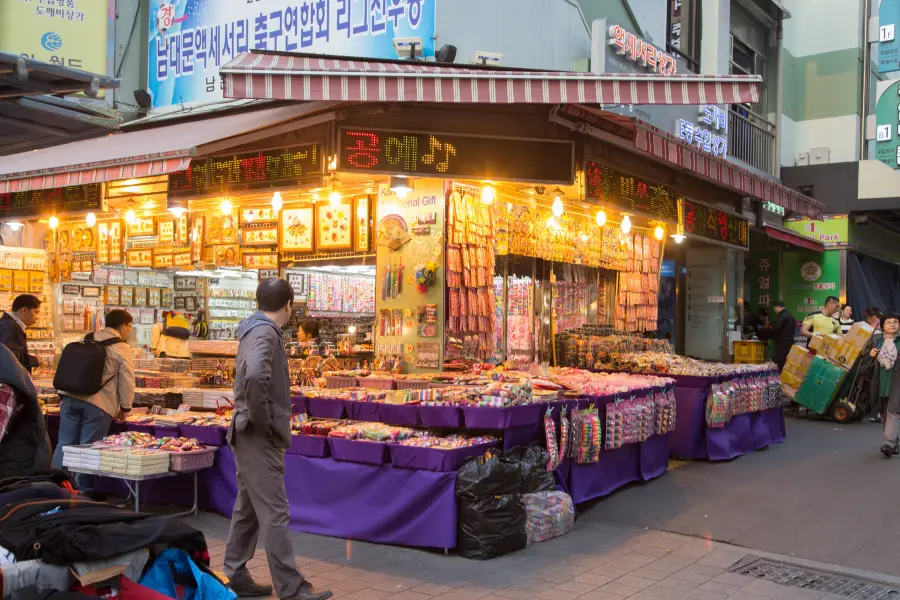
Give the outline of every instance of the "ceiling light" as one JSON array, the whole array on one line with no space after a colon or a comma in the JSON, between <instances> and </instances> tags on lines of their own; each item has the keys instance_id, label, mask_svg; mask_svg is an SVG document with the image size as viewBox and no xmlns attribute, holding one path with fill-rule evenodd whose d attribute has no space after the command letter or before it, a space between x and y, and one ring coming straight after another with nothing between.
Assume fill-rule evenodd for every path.
<instances>
[{"instance_id":1,"label":"ceiling light","mask_svg":"<svg viewBox=\"0 0 900 600\"><path fill-rule=\"evenodd\" d=\"M197 227L194 227L191 235L192 241L197 241L199 236L199 232Z\"/></svg>"},{"instance_id":2,"label":"ceiling light","mask_svg":"<svg viewBox=\"0 0 900 600\"><path fill-rule=\"evenodd\" d=\"M51 216L48 222L48 224L51 230L56 230L59 224L59 219L55 216Z\"/></svg>"},{"instance_id":3,"label":"ceiling light","mask_svg":"<svg viewBox=\"0 0 900 600\"><path fill-rule=\"evenodd\" d=\"M231 214L232 210L232 204L229 199L224 199L220 205L220 209L223 215L227 215Z\"/></svg>"},{"instance_id":4,"label":"ceiling light","mask_svg":"<svg viewBox=\"0 0 900 600\"><path fill-rule=\"evenodd\" d=\"M405 176L395 176L390 176L390 181L389 186L392 192L396 194L398 198L403 199L414 189L414 183L412 178Z\"/></svg>"},{"instance_id":5,"label":"ceiling light","mask_svg":"<svg viewBox=\"0 0 900 600\"><path fill-rule=\"evenodd\" d=\"M173 207L168 209L168 211L172 213L176 218L180 218L181 217L187 212L187 209L183 207Z\"/></svg>"},{"instance_id":6,"label":"ceiling light","mask_svg":"<svg viewBox=\"0 0 900 600\"><path fill-rule=\"evenodd\" d=\"M332 207L336 207L340 206L341 202L341 197L340 193L336 190L335 190L330 193L329 198L329 202Z\"/></svg>"},{"instance_id":7,"label":"ceiling light","mask_svg":"<svg viewBox=\"0 0 900 600\"><path fill-rule=\"evenodd\" d=\"M483 204L489 205L493 203L496 197L496 192L492 185L488 184L482 189L481 196L481 200Z\"/></svg>"},{"instance_id":8,"label":"ceiling light","mask_svg":"<svg viewBox=\"0 0 900 600\"><path fill-rule=\"evenodd\" d=\"M97 220L96 214L92 212L88 212L90 213L87 213L85 221L88 227L92 227L96 224Z\"/></svg>"},{"instance_id":9,"label":"ceiling light","mask_svg":"<svg viewBox=\"0 0 900 600\"><path fill-rule=\"evenodd\" d=\"M661 226L657 226L654 230L654 235L657 240L661 240L663 239L665 235L665 231L664 230Z\"/></svg>"},{"instance_id":10,"label":"ceiling light","mask_svg":"<svg viewBox=\"0 0 900 600\"><path fill-rule=\"evenodd\" d=\"M125 220L127 224L132 224L136 222L137 218L135 212L132 210L128 210L125 216Z\"/></svg>"},{"instance_id":11,"label":"ceiling light","mask_svg":"<svg viewBox=\"0 0 900 600\"><path fill-rule=\"evenodd\" d=\"M680 234L675 234L671 236L676 243L676 244L680 244L684 241L685 237L684 235Z\"/></svg>"},{"instance_id":12,"label":"ceiling light","mask_svg":"<svg viewBox=\"0 0 900 600\"><path fill-rule=\"evenodd\" d=\"M621 231L625 234L629 233L631 229L632 225L629 216L625 215L621 223Z\"/></svg>"},{"instance_id":13,"label":"ceiling light","mask_svg":"<svg viewBox=\"0 0 900 600\"><path fill-rule=\"evenodd\" d=\"M579 235L582 242L587 242L589 238L590 237L586 234L583 233Z\"/></svg>"},{"instance_id":14,"label":"ceiling light","mask_svg":"<svg viewBox=\"0 0 900 600\"><path fill-rule=\"evenodd\" d=\"M351 334L355 334L357 331L357 327L353 325L350 325L348 328L348 333Z\"/></svg>"},{"instance_id":15,"label":"ceiling light","mask_svg":"<svg viewBox=\"0 0 900 600\"><path fill-rule=\"evenodd\" d=\"M23 225L21 222L11 221L10 222L6 222L5 225L13 231L17 231L23 227Z\"/></svg>"},{"instance_id":16,"label":"ceiling light","mask_svg":"<svg viewBox=\"0 0 900 600\"><path fill-rule=\"evenodd\" d=\"M607 218L605 212L601 210L597 212L596 217L596 222L598 226L602 227L606 224Z\"/></svg>"},{"instance_id":17,"label":"ceiling light","mask_svg":"<svg viewBox=\"0 0 900 600\"><path fill-rule=\"evenodd\" d=\"M555 229L557 225L555 218L552 216L547 219L546 224L547 228L550 229Z\"/></svg>"},{"instance_id":18,"label":"ceiling light","mask_svg":"<svg viewBox=\"0 0 900 600\"><path fill-rule=\"evenodd\" d=\"M336 155L332 155L330 159L327 167L329 171L333 171L337 169L337 155L335 154Z\"/></svg>"},{"instance_id":19,"label":"ceiling light","mask_svg":"<svg viewBox=\"0 0 900 600\"><path fill-rule=\"evenodd\" d=\"M357 204L357 218L366 218L368 215L368 203L367 199L360 199Z\"/></svg>"},{"instance_id":20,"label":"ceiling light","mask_svg":"<svg viewBox=\"0 0 900 600\"><path fill-rule=\"evenodd\" d=\"M551 210L556 218L560 217L563 213L563 208L562 199L563 193L561 189L557 187L552 194L554 198Z\"/></svg>"},{"instance_id":21,"label":"ceiling light","mask_svg":"<svg viewBox=\"0 0 900 600\"><path fill-rule=\"evenodd\" d=\"M283 200L280 192L276 191L273 195L271 203L273 209L276 213L280 212L283 206Z\"/></svg>"}]
</instances>

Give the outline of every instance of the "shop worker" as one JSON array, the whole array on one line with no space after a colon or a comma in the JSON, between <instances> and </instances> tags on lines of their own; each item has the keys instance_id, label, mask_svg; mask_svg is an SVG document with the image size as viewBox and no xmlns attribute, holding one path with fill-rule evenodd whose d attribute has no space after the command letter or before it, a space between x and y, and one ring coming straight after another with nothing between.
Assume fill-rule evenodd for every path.
<instances>
[{"instance_id":1,"label":"shop worker","mask_svg":"<svg viewBox=\"0 0 900 600\"><path fill-rule=\"evenodd\" d=\"M235 408L227 439L233 450L236 464L237 493L224 560L225 574L230 580L230 587L240 597L258 597L272 595L273 587L253 582L247 566L254 554L260 530L264 532L265 548L275 593L282 600L324 600L332 596L331 591L316 591L297 569L293 547L287 527L291 517L285 486L285 452L291 443L291 410L289 371L282 330L290 321L294 296L292 287L283 279L269 278L259 284L256 295L259 310L239 324L237 332L239 344L235 367L234 398ZM317 482L304 482L313 486Z\"/></svg>"},{"instance_id":2,"label":"shop worker","mask_svg":"<svg viewBox=\"0 0 900 600\"><path fill-rule=\"evenodd\" d=\"M807 338L811 338L816 335L840 334L841 330L840 322L834 316L839 308L839 299L833 296L829 296L825 301L825 305L821 311L810 314L803 320L802 327L802 335Z\"/></svg>"},{"instance_id":3,"label":"shop worker","mask_svg":"<svg viewBox=\"0 0 900 600\"><path fill-rule=\"evenodd\" d=\"M188 340L191 334L190 325L184 315L175 311L163 311L162 321L155 324L152 331L151 348L159 358L191 358L188 349Z\"/></svg>"},{"instance_id":4,"label":"shop worker","mask_svg":"<svg viewBox=\"0 0 900 600\"><path fill-rule=\"evenodd\" d=\"M796 320L791 313L787 310L784 302L780 300L774 303L774 310L777 316L774 324L767 325L760 330L760 339L765 340L773 340L774 344L773 361L777 364L779 371L783 370L787 356L793 344L796 333Z\"/></svg>"},{"instance_id":5,"label":"shop worker","mask_svg":"<svg viewBox=\"0 0 900 600\"><path fill-rule=\"evenodd\" d=\"M309 344L306 356L315 354L321 356L325 356L326 352L326 345L319 341L320 335L319 325L317 321L310 318L302 320L299 324L298 331L298 342Z\"/></svg>"},{"instance_id":6,"label":"shop worker","mask_svg":"<svg viewBox=\"0 0 900 600\"><path fill-rule=\"evenodd\" d=\"M28 372L15 358L12 352L0 343L0 480L37 474L50 468L52 452L44 421L44 417L39 406L35 388Z\"/></svg>"},{"instance_id":7,"label":"shop worker","mask_svg":"<svg viewBox=\"0 0 900 600\"><path fill-rule=\"evenodd\" d=\"M41 305L41 301L33 295L23 294L15 297L10 311L4 313L0 320L0 343L6 346L25 369L30 373L36 362L29 354L27 347L26 328L31 326L36 322Z\"/></svg>"},{"instance_id":8,"label":"shop worker","mask_svg":"<svg viewBox=\"0 0 900 600\"><path fill-rule=\"evenodd\" d=\"M59 437L52 463L55 468L62 468L63 446L91 444L107 436L112 420L122 415L126 415L132 408L135 390L134 362L132 349L126 342L133 328L133 316L123 309L112 309L105 317L105 327L92 335L95 342L111 341L106 347L106 356L102 379L103 385L95 394L81 395L61 390ZM93 495L93 477L79 473L75 478L79 490L86 495Z\"/></svg>"}]
</instances>

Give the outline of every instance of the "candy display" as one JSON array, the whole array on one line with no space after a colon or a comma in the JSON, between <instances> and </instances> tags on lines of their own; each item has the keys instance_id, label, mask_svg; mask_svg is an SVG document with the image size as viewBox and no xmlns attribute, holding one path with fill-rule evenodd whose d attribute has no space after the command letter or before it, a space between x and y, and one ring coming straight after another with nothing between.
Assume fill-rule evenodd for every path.
<instances>
[{"instance_id":1,"label":"candy display","mask_svg":"<svg viewBox=\"0 0 900 600\"><path fill-rule=\"evenodd\" d=\"M592 407L584 410L573 410L571 414L572 447L575 461L580 464L594 463L598 461L602 437L601 426L598 409Z\"/></svg>"},{"instance_id":2,"label":"candy display","mask_svg":"<svg viewBox=\"0 0 900 600\"><path fill-rule=\"evenodd\" d=\"M105 437L101 441L102 445L119 446L123 446L142 447L156 440L153 435L141 432L126 431L121 433Z\"/></svg>"},{"instance_id":3,"label":"candy display","mask_svg":"<svg viewBox=\"0 0 900 600\"><path fill-rule=\"evenodd\" d=\"M654 352L634 352L613 355L609 355L608 362L597 364L601 368L628 371L634 373L648 373L682 375L709 377L729 377L769 372L777 368L773 363L759 364L735 364L708 362L668 353Z\"/></svg>"},{"instance_id":4,"label":"candy display","mask_svg":"<svg viewBox=\"0 0 900 600\"><path fill-rule=\"evenodd\" d=\"M400 441L400 445L445 450L449 450L493 443L499 441L495 437L487 435L475 436L466 436L457 434L453 434L445 437L413 437Z\"/></svg>"},{"instance_id":5,"label":"candy display","mask_svg":"<svg viewBox=\"0 0 900 600\"><path fill-rule=\"evenodd\" d=\"M563 385L567 388L589 396L604 396L629 393L634 390L655 387L662 387L673 384L673 380L658 376L617 373L594 373L578 369L564 368L553 368L549 379Z\"/></svg>"},{"instance_id":6,"label":"candy display","mask_svg":"<svg viewBox=\"0 0 900 600\"><path fill-rule=\"evenodd\" d=\"M654 434L655 424L655 406L651 397L633 398L609 404L606 408L606 432L605 449L610 450L619 448L626 444L639 443L645 441Z\"/></svg>"},{"instance_id":7,"label":"candy display","mask_svg":"<svg viewBox=\"0 0 900 600\"><path fill-rule=\"evenodd\" d=\"M629 251L625 271L619 278L619 289L616 303L615 318L616 331L627 332L657 331L658 295L660 259L660 243L650 235L641 233L634 233L627 238L626 245Z\"/></svg>"},{"instance_id":8,"label":"candy display","mask_svg":"<svg viewBox=\"0 0 900 600\"><path fill-rule=\"evenodd\" d=\"M549 471L553 471L560 465L560 445L557 439L556 423L552 415L552 411L549 407L544 417L545 438L546 446L549 456L549 461L547 467Z\"/></svg>"},{"instance_id":9,"label":"candy display","mask_svg":"<svg viewBox=\"0 0 900 600\"><path fill-rule=\"evenodd\" d=\"M575 519L575 511L574 504L570 496L563 492L541 492L530 494L523 494L523 500L526 516L525 525L528 544L546 541L570 532L574 529Z\"/></svg>"}]
</instances>

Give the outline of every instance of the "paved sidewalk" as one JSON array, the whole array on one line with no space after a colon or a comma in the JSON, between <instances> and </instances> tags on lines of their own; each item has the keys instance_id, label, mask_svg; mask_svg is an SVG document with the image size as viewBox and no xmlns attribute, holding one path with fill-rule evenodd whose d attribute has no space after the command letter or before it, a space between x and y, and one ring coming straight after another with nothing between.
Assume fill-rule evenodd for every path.
<instances>
[{"instance_id":1,"label":"paved sidewalk","mask_svg":"<svg viewBox=\"0 0 900 600\"><path fill-rule=\"evenodd\" d=\"M292 534L298 566L316 587L333 589L336 598L351 600L429 600L436 598L451 600L576 600L620 600L627 597L639 600L781 600L848 600L844 597L784 586L728 572L730 567L748 556L780 559L799 565L873 578L897 585L900 579L762 553L691 537L639 528L595 519L580 519L573 533L491 561L474 561L443 553L348 541L299 533ZM218 515L204 514L191 521L208 535L213 569L221 572L228 521ZM263 549L259 549L250 566L254 577L261 582L271 582Z\"/></svg>"}]
</instances>

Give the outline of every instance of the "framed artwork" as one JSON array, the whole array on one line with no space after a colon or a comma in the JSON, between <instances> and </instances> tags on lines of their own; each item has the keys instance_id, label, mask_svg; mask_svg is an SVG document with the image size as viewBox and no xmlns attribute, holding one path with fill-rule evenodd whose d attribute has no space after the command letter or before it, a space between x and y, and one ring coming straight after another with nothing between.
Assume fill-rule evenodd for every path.
<instances>
[{"instance_id":1,"label":"framed artwork","mask_svg":"<svg viewBox=\"0 0 900 600\"><path fill-rule=\"evenodd\" d=\"M191 263L191 251L185 251L177 252L173 254L173 266L179 267L184 266L189 266Z\"/></svg>"},{"instance_id":2,"label":"framed artwork","mask_svg":"<svg viewBox=\"0 0 900 600\"><path fill-rule=\"evenodd\" d=\"M70 253L72 251L71 240L71 232L68 226L60 226L57 230L57 249L60 254Z\"/></svg>"},{"instance_id":3,"label":"framed artwork","mask_svg":"<svg viewBox=\"0 0 900 600\"><path fill-rule=\"evenodd\" d=\"M278 244L278 229L276 225L272 227L246 228L241 228L241 246L273 246Z\"/></svg>"},{"instance_id":4,"label":"framed artwork","mask_svg":"<svg viewBox=\"0 0 900 600\"><path fill-rule=\"evenodd\" d=\"M191 238L190 242L191 256L191 262L197 262L202 260L202 253L205 237L205 220L203 216L195 216L191 222Z\"/></svg>"},{"instance_id":5,"label":"framed artwork","mask_svg":"<svg viewBox=\"0 0 900 600\"><path fill-rule=\"evenodd\" d=\"M190 237L190 233L188 225L188 217L185 213L175 219L175 236L176 240L179 244L186 245L188 242Z\"/></svg>"},{"instance_id":6,"label":"framed artwork","mask_svg":"<svg viewBox=\"0 0 900 600\"><path fill-rule=\"evenodd\" d=\"M26 293L29 292L29 280L28 273L24 271L13 271L13 275L12 292L22 292Z\"/></svg>"},{"instance_id":7,"label":"framed artwork","mask_svg":"<svg viewBox=\"0 0 900 600\"><path fill-rule=\"evenodd\" d=\"M215 262L217 266L240 266L240 253L239 246L235 244L228 245L216 246L214 247L215 257Z\"/></svg>"},{"instance_id":8,"label":"framed artwork","mask_svg":"<svg viewBox=\"0 0 900 600\"><path fill-rule=\"evenodd\" d=\"M242 256L242 268L246 270L259 269L278 269L278 252L273 252L271 253L244 253Z\"/></svg>"},{"instance_id":9,"label":"framed artwork","mask_svg":"<svg viewBox=\"0 0 900 600\"><path fill-rule=\"evenodd\" d=\"M124 220L112 220L107 223L108 227L109 262L115 264L121 264L123 259Z\"/></svg>"},{"instance_id":10,"label":"framed artwork","mask_svg":"<svg viewBox=\"0 0 900 600\"><path fill-rule=\"evenodd\" d=\"M224 215L220 214L209 214L206 218L206 226L207 230L206 243L211 245L236 243L238 240L238 219L236 215Z\"/></svg>"},{"instance_id":11,"label":"framed artwork","mask_svg":"<svg viewBox=\"0 0 900 600\"><path fill-rule=\"evenodd\" d=\"M79 261L73 261L73 272L86 273L93 273L93 260L90 258L86 258Z\"/></svg>"},{"instance_id":12,"label":"framed artwork","mask_svg":"<svg viewBox=\"0 0 900 600\"><path fill-rule=\"evenodd\" d=\"M131 249L126 252L126 265L132 267L153 267L153 248L149 249Z\"/></svg>"},{"instance_id":13,"label":"framed artwork","mask_svg":"<svg viewBox=\"0 0 900 600\"><path fill-rule=\"evenodd\" d=\"M175 239L175 222L171 219L160 219L157 226L158 230L158 243L172 243Z\"/></svg>"},{"instance_id":14,"label":"framed artwork","mask_svg":"<svg viewBox=\"0 0 900 600\"><path fill-rule=\"evenodd\" d=\"M184 310L185 308L185 297L179 296L174 298L174 308Z\"/></svg>"},{"instance_id":15,"label":"framed artwork","mask_svg":"<svg viewBox=\"0 0 900 600\"><path fill-rule=\"evenodd\" d=\"M5 292L11 291L12 285L13 275L11 270L4 269L0 269L0 291Z\"/></svg>"},{"instance_id":16,"label":"framed artwork","mask_svg":"<svg viewBox=\"0 0 900 600\"><path fill-rule=\"evenodd\" d=\"M29 272L29 291L32 293L42 293L44 288L44 272L33 272Z\"/></svg>"},{"instance_id":17,"label":"framed artwork","mask_svg":"<svg viewBox=\"0 0 900 600\"><path fill-rule=\"evenodd\" d=\"M368 251L370 243L370 228L369 205L369 199L366 195L356 199L353 214L353 218L355 225L355 243L354 250L359 251Z\"/></svg>"},{"instance_id":18,"label":"framed artwork","mask_svg":"<svg viewBox=\"0 0 900 600\"><path fill-rule=\"evenodd\" d=\"M313 246L314 207L311 206L298 208L282 209L279 216L279 250L286 252L312 252Z\"/></svg>"},{"instance_id":19,"label":"framed artwork","mask_svg":"<svg viewBox=\"0 0 900 600\"><path fill-rule=\"evenodd\" d=\"M183 297L184 303L184 309L187 311L192 311L196 310L196 302L194 297L190 296Z\"/></svg>"},{"instance_id":20,"label":"framed artwork","mask_svg":"<svg viewBox=\"0 0 900 600\"><path fill-rule=\"evenodd\" d=\"M154 217L150 216L151 217L137 217L133 223L128 224L128 236L153 236L156 232L156 222Z\"/></svg>"},{"instance_id":21,"label":"framed artwork","mask_svg":"<svg viewBox=\"0 0 900 600\"><path fill-rule=\"evenodd\" d=\"M174 266L173 254L169 253L164 254L153 254L153 268L166 268Z\"/></svg>"},{"instance_id":22,"label":"framed artwork","mask_svg":"<svg viewBox=\"0 0 900 600\"><path fill-rule=\"evenodd\" d=\"M110 250L109 239L109 224L105 222L97 224L97 260L101 263L109 263L110 259L109 250Z\"/></svg>"},{"instance_id":23,"label":"framed artwork","mask_svg":"<svg viewBox=\"0 0 900 600\"><path fill-rule=\"evenodd\" d=\"M316 248L320 250L352 250L352 234L353 224L351 216L353 207L350 203L343 203L338 206L324 205L317 205Z\"/></svg>"},{"instance_id":24,"label":"framed artwork","mask_svg":"<svg viewBox=\"0 0 900 600\"><path fill-rule=\"evenodd\" d=\"M57 239L56 232L48 228L45 234L44 244L44 248L48 254L54 254L57 250Z\"/></svg>"},{"instance_id":25,"label":"framed artwork","mask_svg":"<svg viewBox=\"0 0 900 600\"><path fill-rule=\"evenodd\" d=\"M94 251L97 243L96 238L95 229L86 225L73 226L71 236L71 246L73 252L79 252Z\"/></svg>"},{"instance_id":26,"label":"framed artwork","mask_svg":"<svg viewBox=\"0 0 900 600\"><path fill-rule=\"evenodd\" d=\"M42 271L46 270L46 257L39 255L25 255L24 260L24 270Z\"/></svg>"},{"instance_id":27,"label":"framed artwork","mask_svg":"<svg viewBox=\"0 0 900 600\"><path fill-rule=\"evenodd\" d=\"M195 279L191 277L176 277L174 283L174 290L179 291L194 290L196 286L195 285Z\"/></svg>"},{"instance_id":28,"label":"framed artwork","mask_svg":"<svg viewBox=\"0 0 900 600\"><path fill-rule=\"evenodd\" d=\"M101 296L102 288L97 286L82 286L81 290L82 292L82 296L86 298L100 298Z\"/></svg>"},{"instance_id":29,"label":"framed artwork","mask_svg":"<svg viewBox=\"0 0 900 600\"><path fill-rule=\"evenodd\" d=\"M146 306L147 294L146 288L141 287L137 287L133 289L133 298L132 302L134 306Z\"/></svg>"},{"instance_id":30,"label":"framed artwork","mask_svg":"<svg viewBox=\"0 0 900 600\"><path fill-rule=\"evenodd\" d=\"M5 255L5 267L8 269L19 270L23 270L24 260L24 255L16 253L10 253Z\"/></svg>"},{"instance_id":31,"label":"framed artwork","mask_svg":"<svg viewBox=\"0 0 900 600\"><path fill-rule=\"evenodd\" d=\"M290 284L294 291L297 296L302 296L305 292L305 274L299 273L288 273L287 276L288 283Z\"/></svg>"},{"instance_id":32,"label":"framed artwork","mask_svg":"<svg viewBox=\"0 0 900 600\"><path fill-rule=\"evenodd\" d=\"M148 305L153 306L159 306L161 294L160 293L160 289L156 288L152 288L148 290Z\"/></svg>"},{"instance_id":33,"label":"framed artwork","mask_svg":"<svg viewBox=\"0 0 900 600\"><path fill-rule=\"evenodd\" d=\"M278 213L271 207L266 208L253 208L241 209L240 214L240 221L241 225L244 225L256 223L278 223Z\"/></svg>"}]
</instances>

